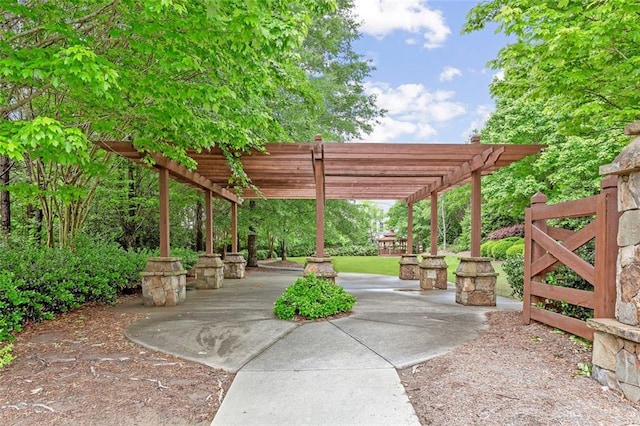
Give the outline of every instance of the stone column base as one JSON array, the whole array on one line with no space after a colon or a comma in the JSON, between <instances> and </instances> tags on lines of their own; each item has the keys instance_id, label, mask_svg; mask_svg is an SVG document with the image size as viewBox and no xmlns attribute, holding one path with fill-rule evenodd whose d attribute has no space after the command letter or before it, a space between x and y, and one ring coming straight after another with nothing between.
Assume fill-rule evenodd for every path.
<instances>
[{"instance_id":1,"label":"stone column base","mask_svg":"<svg viewBox=\"0 0 640 426\"><path fill-rule=\"evenodd\" d=\"M316 258L318 257L308 257L306 260L306 264L303 273L303 277L313 274L317 277L330 281L335 283L335 277L337 276L337 272L334 270L332 262L330 257Z\"/></svg>"},{"instance_id":2,"label":"stone column base","mask_svg":"<svg viewBox=\"0 0 640 426\"><path fill-rule=\"evenodd\" d=\"M196 277L194 283L194 287L198 289L215 289L223 287L224 271L224 265L219 254L204 254L200 254L197 262L194 266Z\"/></svg>"},{"instance_id":3,"label":"stone column base","mask_svg":"<svg viewBox=\"0 0 640 426\"><path fill-rule=\"evenodd\" d=\"M146 266L143 272L141 272L143 301L145 306L174 306L183 302L186 297L186 272L183 268L179 257L153 257L148 259Z\"/></svg>"},{"instance_id":4,"label":"stone column base","mask_svg":"<svg viewBox=\"0 0 640 426\"><path fill-rule=\"evenodd\" d=\"M625 395L625 397L634 402L640 402L640 327L621 323L614 319L587 319L587 325L594 330L594 337L592 357L593 370L592 377L604 385Z\"/></svg>"},{"instance_id":5,"label":"stone column base","mask_svg":"<svg viewBox=\"0 0 640 426\"><path fill-rule=\"evenodd\" d=\"M246 262L242 254L243 253L226 253L224 260L224 279L243 279L245 276L245 270Z\"/></svg>"},{"instance_id":6,"label":"stone column base","mask_svg":"<svg viewBox=\"0 0 640 426\"><path fill-rule=\"evenodd\" d=\"M399 279L404 280L419 280L419 263L416 255L412 254L401 254L399 273Z\"/></svg>"},{"instance_id":7,"label":"stone column base","mask_svg":"<svg viewBox=\"0 0 640 426\"><path fill-rule=\"evenodd\" d=\"M420 265L420 286L422 290L439 289L447 289L447 265L445 260L445 256L423 254L423 259Z\"/></svg>"},{"instance_id":8,"label":"stone column base","mask_svg":"<svg viewBox=\"0 0 640 426\"><path fill-rule=\"evenodd\" d=\"M468 258L460 258L460 263L456 271L456 303L469 306L496 306L496 293L495 291L497 274L493 268L491 262L491 258L481 257L470 257Z\"/></svg>"}]
</instances>

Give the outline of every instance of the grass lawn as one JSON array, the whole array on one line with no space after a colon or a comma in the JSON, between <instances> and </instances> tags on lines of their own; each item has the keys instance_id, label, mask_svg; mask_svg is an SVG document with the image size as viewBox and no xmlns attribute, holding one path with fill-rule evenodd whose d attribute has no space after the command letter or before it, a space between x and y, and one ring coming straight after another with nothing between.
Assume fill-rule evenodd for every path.
<instances>
[{"instance_id":1,"label":"grass lawn","mask_svg":"<svg viewBox=\"0 0 640 426\"><path fill-rule=\"evenodd\" d=\"M367 273L394 276L398 277L400 257L356 256L334 256L332 259L334 267L337 272ZM512 297L510 287L506 280L506 276L502 269L502 262L494 262L493 263L494 268L498 273L496 289L498 295L508 297ZM455 282L456 278L454 274L459 262L457 256L445 256L448 267L448 282ZM304 264L306 259L305 257L294 257L286 259L297 263Z\"/></svg>"}]
</instances>

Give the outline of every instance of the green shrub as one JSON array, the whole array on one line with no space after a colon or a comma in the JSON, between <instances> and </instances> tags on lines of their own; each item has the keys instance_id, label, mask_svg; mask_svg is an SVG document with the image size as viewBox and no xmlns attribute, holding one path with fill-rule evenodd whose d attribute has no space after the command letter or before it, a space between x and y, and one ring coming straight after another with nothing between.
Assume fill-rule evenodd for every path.
<instances>
[{"instance_id":1,"label":"green shrub","mask_svg":"<svg viewBox=\"0 0 640 426\"><path fill-rule=\"evenodd\" d=\"M504 240L499 240L492 246L491 255L494 259L498 260L502 260L506 259L506 251L514 244L510 241Z\"/></svg>"},{"instance_id":2,"label":"green shrub","mask_svg":"<svg viewBox=\"0 0 640 426\"><path fill-rule=\"evenodd\" d=\"M171 255L177 257L181 257L181 263L184 269L187 270L191 270L198 260L198 253L192 250L184 248L171 248Z\"/></svg>"},{"instance_id":3,"label":"green shrub","mask_svg":"<svg viewBox=\"0 0 640 426\"><path fill-rule=\"evenodd\" d=\"M524 283L524 256L514 256L506 258L508 259L502 265L503 270L507 276L507 281L510 286L512 291L512 295L520 299L523 299Z\"/></svg>"},{"instance_id":4,"label":"green shrub","mask_svg":"<svg viewBox=\"0 0 640 426\"><path fill-rule=\"evenodd\" d=\"M307 319L314 319L326 317L351 310L356 301L355 296L348 294L343 287L337 285L329 281L317 277L311 273L309 276L297 279L295 283L287 288L281 296L277 298L274 304L274 312L277 317L284 320L289 320L299 315Z\"/></svg>"},{"instance_id":5,"label":"green shrub","mask_svg":"<svg viewBox=\"0 0 640 426\"><path fill-rule=\"evenodd\" d=\"M510 237L499 240L492 240L488 241L481 245L481 255L487 257L491 257L497 260L505 260L507 257L507 252L511 247L515 245L524 244L524 240L519 237Z\"/></svg>"},{"instance_id":6,"label":"green shrub","mask_svg":"<svg viewBox=\"0 0 640 426\"><path fill-rule=\"evenodd\" d=\"M140 282L140 274L150 253L125 251L116 243L95 242L85 238L76 240L71 248L59 249L32 247L16 244L9 245L0 250L0 341L10 339L12 331L18 331L23 324L30 321L39 321L52 318L54 314L74 309L87 302L114 303L118 294L126 289L138 286Z\"/></svg>"},{"instance_id":7,"label":"green shrub","mask_svg":"<svg viewBox=\"0 0 640 426\"><path fill-rule=\"evenodd\" d=\"M329 256L378 256L378 247L374 244L370 244L372 245L358 246L357 245L329 248L325 250L325 254Z\"/></svg>"},{"instance_id":8,"label":"green shrub","mask_svg":"<svg viewBox=\"0 0 640 426\"><path fill-rule=\"evenodd\" d=\"M497 241L493 240L489 240L482 244L481 245L480 250L481 248L481 256L486 257L491 257L491 254L493 246L495 245Z\"/></svg>"},{"instance_id":9,"label":"green shrub","mask_svg":"<svg viewBox=\"0 0 640 426\"><path fill-rule=\"evenodd\" d=\"M8 366L15 358L12 353L13 348L13 344L7 344L3 346L0 346L0 370L6 366Z\"/></svg>"},{"instance_id":10,"label":"green shrub","mask_svg":"<svg viewBox=\"0 0 640 426\"><path fill-rule=\"evenodd\" d=\"M524 255L524 251L525 247L524 242L520 243L516 243L509 248L506 252L506 257L507 259L511 257L518 256L522 257Z\"/></svg>"}]
</instances>

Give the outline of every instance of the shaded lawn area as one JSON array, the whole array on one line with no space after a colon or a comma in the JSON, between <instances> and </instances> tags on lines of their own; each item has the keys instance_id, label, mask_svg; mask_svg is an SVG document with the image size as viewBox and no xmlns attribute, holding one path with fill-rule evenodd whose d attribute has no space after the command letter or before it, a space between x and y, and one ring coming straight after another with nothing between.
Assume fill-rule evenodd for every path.
<instances>
[{"instance_id":1,"label":"shaded lawn area","mask_svg":"<svg viewBox=\"0 0 640 426\"><path fill-rule=\"evenodd\" d=\"M388 256L334 256L332 259L334 267L337 272L366 273L394 276L398 276L400 257ZM498 295L506 297L513 297L511 293L511 289L506 279L506 275L502 269L502 262L494 262L493 263L494 268L498 273L496 290ZM456 277L454 273L459 263L458 256L445 256L448 267L448 282L455 282ZM304 265L306 257L294 257L286 259Z\"/></svg>"}]
</instances>

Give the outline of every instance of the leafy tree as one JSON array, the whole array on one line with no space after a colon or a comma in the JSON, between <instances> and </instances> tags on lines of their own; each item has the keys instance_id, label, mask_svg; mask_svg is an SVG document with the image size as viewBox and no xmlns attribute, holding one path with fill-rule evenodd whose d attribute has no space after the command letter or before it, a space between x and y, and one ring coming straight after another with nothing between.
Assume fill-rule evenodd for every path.
<instances>
[{"instance_id":1,"label":"leafy tree","mask_svg":"<svg viewBox=\"0 0 640 426\"><path fill-rule=\"evenodd\" d=\"M295 98L279 97L274 102L275 108L280 111L280 120L291 138L298 141L312 141L315 134L321 134L326 141L342 141L351 139L371 131L372 125L384 112L375 105L375 95L365 95L363 83L374 69L371 63L353 50L352 43L361 37L358 29L360 24L353 15L353 0L338 0L336 9L330 12L315 15L309 27L309 32L300 50L301 66L308 78L311 85L322 98L322 102L316 110L300 109Z\"/></svg>"},{"instance_id":2,"label":"leafy tree","mask_svg":"<svg viewBox=\"0 0 640 426\"><path fill-rule=\"evenodd\" d=\"M501 50L498 57L490 64L496 69L504 69L504 79L494 81L491 92L498 97L520 98L524 97L536 101L545 101L548 108L554 111L572 111L561 116L560 127L562 133L588 135L603 128L620 129L625 125L640 118L640 93L636 87L640 77L640 36L637 30L640 5L636 0L597 1L575 0L547 1L529 0L492 0L479 4L470 11L464 31L469 32L481 29L491 23L497 23L499 30L516 40Z\"/></svg>"},{"instance_id":3,"label":"leafy tree","mask_svg":"<svg viewBox=\"0 0 640 426\"><path fill-rule=\"evenodd\" d=\"M558 2L526 0L491 0L474 7L468 15L464 31L472 32L493 23L514 41L501 50L498 56L490 65L504 71L504 78L494 80L490 90L496 99L496 109L480 134L484 142L523 143L540 143L549 145L540 156L526 159L498 171L483 181L484 208L483 223L486 231L521 222L532 195L540 190L548 195L551 203L592 195L599 191L599 166L610 162L627 142L621 131L625 125L640 118L638 83L639 78L640 38L636 30L640 11L640 3L632 0L606 1L563 0Z\"/></svg>"},{"instance_id":4,"label":"leafy tree","mask_svg":"<svg viewBox=\"0 0 640 426\"><path fill-rule=\"evenodd\" d=\"M32 183L37 186L47 228L48 242L52 244L54 226L61 230L58 238L63 245L82 224L94 189L98 184L93 163L104 158L89 141L99 139L130 139L140 150L161 152L188 165L193 163L185 155L185 149L220 146L227 155L238 182L246 182L234 151L261 146L265 140L286 139L287 134L267 100L279 97L296 98L298 110L317 110L320 100L300 66L299 50L312 16L332 11L333 2L260 0L255 2L225 1L149 0L101 1L95 0L51 2L6 0L0 2L5 18L0 27L0 110L4 118L0 125L0 154L16 160L26 155Z\"/></svg>"}]
</instances>

